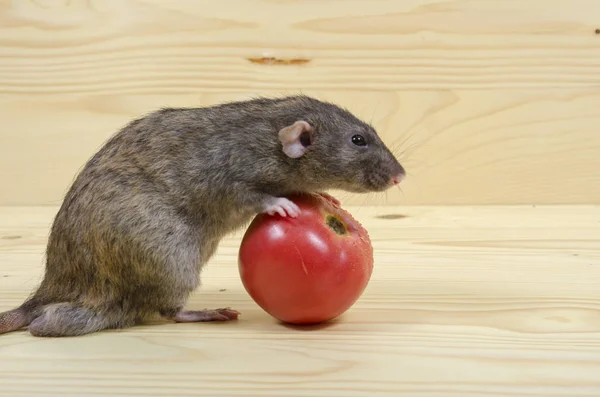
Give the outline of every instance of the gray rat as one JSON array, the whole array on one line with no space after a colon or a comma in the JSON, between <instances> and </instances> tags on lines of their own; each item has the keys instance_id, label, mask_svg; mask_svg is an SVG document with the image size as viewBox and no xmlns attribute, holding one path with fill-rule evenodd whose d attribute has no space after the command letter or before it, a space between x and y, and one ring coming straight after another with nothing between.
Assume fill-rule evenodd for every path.
<instances>
[{"instance_id":1,"label":"gray rat","mask_svg":"<svg viewBox=\"0 0 600 397\"><path fill-rule=\"evenodd\" d=\"M406 172L372 127L335 104L302 95L279 98L259 98L201 108L168 108L155 111L131 122L115 134L85 165L66 194L52 225L47 245L45 275L38 288L20 307L0 314L0 334L27 327L32 335L52 337L84 335L102 330L131 327L154 315L178 322L224 321L236 319L240 313L228 308L209 310L185 310L184 306L190 294L200 285L200 271L214 253L220 240L229 233L248 224L257 213L296 217L300 209L286 195L301 193L325 194L325 190L338 189L350 192L381 192L401 182Z\"/></svg>"}]
</instances>

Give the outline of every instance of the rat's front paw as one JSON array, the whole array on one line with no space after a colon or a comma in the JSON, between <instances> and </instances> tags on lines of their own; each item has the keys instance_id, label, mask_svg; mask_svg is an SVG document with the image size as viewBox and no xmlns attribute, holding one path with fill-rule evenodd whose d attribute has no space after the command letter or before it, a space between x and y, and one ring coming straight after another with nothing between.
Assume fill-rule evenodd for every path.
<instances>
[{"instance_id":1,"label":"rat's front paw","mask_svg":"<svg viewBox=\"0 0 600 397\"><path fill-rule=\"evenodd\" d=\"M287 198L279 197L275 197L265 205L262 212L271 215L275 215L276 212L283 217L285 217L288 215L292 217L296 217L299 215L300 211L299 207L294 203Z\"/></svg>"},{"instance_id":2,"label":"rat's front paw","mask_svg":"<svg viewBox=\"0 0 600 397\"><path fill-rule=\"evenodd\" d=\"M339 207L341 204L341 203L338 199L327 193L323 192L317 192L316 194L320 196L326 200L330 202L335 206Z\"/></svg>"}]
</instances>

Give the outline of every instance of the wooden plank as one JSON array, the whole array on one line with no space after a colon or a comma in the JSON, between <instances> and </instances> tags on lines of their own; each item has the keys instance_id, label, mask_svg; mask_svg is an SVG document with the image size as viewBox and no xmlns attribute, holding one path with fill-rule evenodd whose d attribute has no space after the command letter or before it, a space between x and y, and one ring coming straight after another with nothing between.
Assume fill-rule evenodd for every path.
<instances>
[{"instance_id":1,"label":"wooden plank","mask_svg":"<svg viewBox=\"0 0 600 397\"><path fill-rule=\"evenodd\" d=\"M227 237L203 274L203 287L189 300L191 309L229 305L243 312L238 322L226 324L185 324L155 323L119 331L108 331L78 338L36 339L23 331L0 336L0 396L37 396L41 395L88 396L274 396L357 397L413 395L433 397L498 396L515 397L595 397L600 395L600 305L598 289L600 282L600 206L524 207L348 207L351 212L369 230L375 250L375 272L364 295L346 314L328 326L298 329L281 326L250 301L239 280L236 264L240 233ZM23 300L39 281L47 230L57 207L36 208L0 207L0 311L11 308Z\"/></svg>"},{"instance_id":2,"label":"wooden plank","mask_svg":"<svg viewBox=\"0 0 600 397\"><path fill-rule=\"evenodd\" d=\"M58 2L17 0L0 2L0 116L4 126L0 141L0 204L57 204L79 168L110 135L132 118L165 105L197 106L253 96L303 92L336 101L374 122L388 143L397 146L411 174L402 190L366 197L343 194L350 203L399 204L600 203L597 120L600 106L600 34L596 34L600 3L594 0L475 0L382 0L367 2L357 0L317 2L258 0L197 1L119 0Z\"/></svg>"},{"instance_id":3,"label":"wooden plank","mask_svg":"<svg viewBox=\"0 0 600 397\"><path fill-rule=\"evenodd\" d=\"M360 92L308 91L304 92L345 106L377 127L386 143L393 148L410 173L401 191L393 190L386 194L358 195L336 192L348 204L491 204L600 203L600 135L597 130L600 123L600 89L573 89L525 90L492 91L434 91ZM252 97L257 92L241 92L236 94L158 95L66 95L49 97L39 96L28 97L8 95L0 97L0 115L5 127L0 137L0 179L4 186L0 191L0 203L7 205L32 204L58 204L77 171L106 139L131 119L163 106L199 106Z\"/></svg>"},{"instance_id":4,"label":"wooden plank","mask_svg":"<svg viewBox=\"0 0 600 397\"><path fill-rule=\"evenodd\" d=\"M95 94L181 94L209 91L217 92L261 89L362 90L585 87L600 84L600 36L595 32L599 27L600 3L594 0L444 0L382 0L367 2L361 0L316 2L254 0L204 1L115 0L56 2L17 1L0 4L0 92L16 94L90 93ZM251 62L264 57L293 62L286 67Z\"/></svg>"}]
</instances>

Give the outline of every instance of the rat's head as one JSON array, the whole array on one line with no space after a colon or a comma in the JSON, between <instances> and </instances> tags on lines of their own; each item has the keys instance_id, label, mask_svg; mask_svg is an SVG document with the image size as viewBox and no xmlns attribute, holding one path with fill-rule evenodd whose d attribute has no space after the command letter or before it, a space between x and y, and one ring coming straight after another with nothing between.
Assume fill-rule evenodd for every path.
<instances>
[{"instance_id":1,"label":"rat's head","mask_svg":"<svg viewBox=\"0 0 600 397\"><path fill-rule=\"evenodd\" d=\"M297 160L300 177L305 180L323 180L323 188L332 188L355 192L380 192L400 183L405 178L405 170L380 138L374 128L359 119L349 112L335 105L304 97L301 101L303 105L298 117L279 130L279 137L284 155Z\"/></svg>"}]
</instances>

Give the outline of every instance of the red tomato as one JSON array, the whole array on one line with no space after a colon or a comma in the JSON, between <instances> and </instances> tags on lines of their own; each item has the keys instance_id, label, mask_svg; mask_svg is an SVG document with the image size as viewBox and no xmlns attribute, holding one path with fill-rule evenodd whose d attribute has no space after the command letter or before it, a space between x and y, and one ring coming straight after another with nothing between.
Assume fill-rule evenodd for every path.
<instances>
[{"instance_id":1,"label":"red tomato","mask_svg":"<svg viewBox=\"0 0 600 397\"><path fill-rule=\"evenodd\" d=\"M295 218L260 214L255 217L242 239L238 260L240 274L243 285L253 300L270 315L284 322L299 324L319 323L335 318L350 308L362 294L370 279L373 268L373 250L367 231L346 211L333 200L319 195L298 195L287 197L299 206L301 213Z\"/></svg>"}]
</instances>

